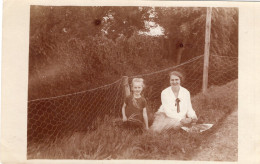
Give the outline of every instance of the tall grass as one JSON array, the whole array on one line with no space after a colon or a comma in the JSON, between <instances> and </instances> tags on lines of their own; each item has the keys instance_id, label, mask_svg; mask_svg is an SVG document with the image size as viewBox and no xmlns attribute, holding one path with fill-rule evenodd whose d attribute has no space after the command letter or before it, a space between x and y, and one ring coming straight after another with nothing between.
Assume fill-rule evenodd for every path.
<instances>
[{"instance_id":1,"label":"tall grass","mask_svg":"<svg viewBox=\"0 0 260 164\"><path fill-rule=\"evenodd\" d=\"M28 146L28 159L161 159L190 160L194 152L192 151L199 147L202 141L205 140L219 128L226 125L222 125L222 121L237 107L237 80L236 80L221 86L214 86L208 89L207 94L198 94L192 98L193 107L197 113L200 123L212 123L215 125L211 129L205 132L197 134L195 133L187 133L183 131L174 131L174 130L163 133L153 133L149 131L146 131L140 134L123 128L119 118L106 117L102 120L98 120L97 124L99 125L96 130L88 132L79 132L57 139L54 141L50 141L48 145L38 144Z\"/></svg>"}]
</instances>

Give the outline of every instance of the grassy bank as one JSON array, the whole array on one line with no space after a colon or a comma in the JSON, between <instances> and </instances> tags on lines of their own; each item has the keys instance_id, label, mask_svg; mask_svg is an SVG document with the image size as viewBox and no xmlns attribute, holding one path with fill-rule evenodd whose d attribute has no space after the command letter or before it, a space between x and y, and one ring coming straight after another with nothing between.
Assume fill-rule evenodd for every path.
<instances>
[{"instance_id":1,"label":"grassy bank","mask_svg":"<svg viewBox=\"0 0 260 164\"><path fill-rule=\"evenodd\" d=\"M140 134L135 133L122 128L121 123L117 118L113 118L107 117L99 123L100 126L94 131L86 133L78 132L70 136L66 136L46 145L41 144L31 145L27 148L30 150L28 156L29 159L165 159L186 160L190 160L195 152L194 152L201 144L205 140L210 138L218 129L222 129L225 123L224 120L233 110L237 108L237 79L222 86L214 86L210 87L207 94L198 94L192 98L193 107L197 114L199 119L199 123L210 123L214 124L213 128L203 133L197 134L190 134L183 131L171 131L166 133L158 134L147 132Z\"/></svg>"},{"instance_id":2,"label":"grassy bank","mask_svg":"<svg viewBox=\"0 0 260 164\"><path fill-rule=\"evenodd\" d=\"M238 123L237 118L238 112L236 109L232 114L228 116L228 118L224 120L222 128L218 129L214 134L202 142L200 146L193 152L197 152L193 154L192 160L221 161L237 161L238 159Z\"/></svg>"}]
</instances>

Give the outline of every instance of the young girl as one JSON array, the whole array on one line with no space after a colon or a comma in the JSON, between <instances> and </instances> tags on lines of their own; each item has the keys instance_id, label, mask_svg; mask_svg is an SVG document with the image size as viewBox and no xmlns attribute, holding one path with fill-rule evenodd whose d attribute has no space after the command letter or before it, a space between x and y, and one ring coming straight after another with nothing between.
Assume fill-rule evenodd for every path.
<instances>
[{"instance_id":1,"label":"young girl","mask_svg":"<svg viewBox=\"0 0 260 164\"><path fill-rule=\"evenodd\" d=\"M132 93L130 96L127 96L123 105L122 110L123 122L131 129L141 129L143 126L143 121L144 119L145 128L148 129L148 120L147 111L146 109L147 103L145 99L141 94L142 91L144 87L143 79L141 78L134 78L132 81L131 87Z\"/></svg>"}]
</instances>

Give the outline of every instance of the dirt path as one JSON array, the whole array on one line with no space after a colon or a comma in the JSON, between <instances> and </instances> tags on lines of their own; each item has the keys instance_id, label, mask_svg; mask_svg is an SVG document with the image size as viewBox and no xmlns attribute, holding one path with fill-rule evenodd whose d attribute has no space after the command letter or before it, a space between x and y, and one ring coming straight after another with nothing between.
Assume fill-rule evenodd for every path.
<instances>
[{"instance_id":1,"label":"dirt path","mask_svg":"<svg viewBox=\"0 0 260 164\"><path fill-rule=\"evenodd\" d=\"M224 121L221 128L217 130L217 131L214 135L210 136L210 138L201 144L200 148L196 151L199 153L197 153L193 156L192 160L213 161L237 161L238 145L238 124L237 117L238 119L238 114L237 110L236 110L227 117Z\"/></svg>"}]
</instances>

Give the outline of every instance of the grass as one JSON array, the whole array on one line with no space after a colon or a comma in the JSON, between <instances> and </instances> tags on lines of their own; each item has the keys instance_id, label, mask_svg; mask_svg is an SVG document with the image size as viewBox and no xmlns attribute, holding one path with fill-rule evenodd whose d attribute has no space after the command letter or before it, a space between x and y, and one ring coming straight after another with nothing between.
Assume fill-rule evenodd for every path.
<instances>
[{"instance_id":1,"label":"grass","mask_svg":"<svg viewBox=\"0 0 260 164\"><path fill-rule=\"evenodd\" d=\"M201 160L222 161L237 161L238 159L238 125L237 116L238 112L236 109L232 114L228 116L228 118L224 120L222 124L223 124L222 128L218 129L213 135L209 137L201 143L200 147L198 148L197 149L193 155L192 160Z\"/></svg>"},{"instance_id":2,"label":"grass","mask_svg":"<svg viewBox=\"0 0 260 164\"><path fill-rule=\"evenodd\" d=\"M198 151L202 144L207 145L211 143L212 138L219 130L223 129L223 134L227 134L229 129L225 129L226 124L225 120L232 111L237 108L237 80L236 80L221 86L213 86L209 88L207 94L198 94L192 98L193 107L197 114L200 123L211 123L215 125L209 130L205 132L197 134L192 134L181 131L171 131L159 134L147 131L137 135L135 132L122 128L120 119L118 118L105 117L105 120L98 122L99 126L96 130L89 132L78 132L71 135L60 138L47 144L37 144L28 146L28 159L163 159L186 160L191 160L194 155L198 155L197 151ZM226 152L219 151L215 156L221 156ZM229 142L233 142L232 137ZM222 159L225 160L233 160L231 159Z\"/></svg>"}]
</instances>

